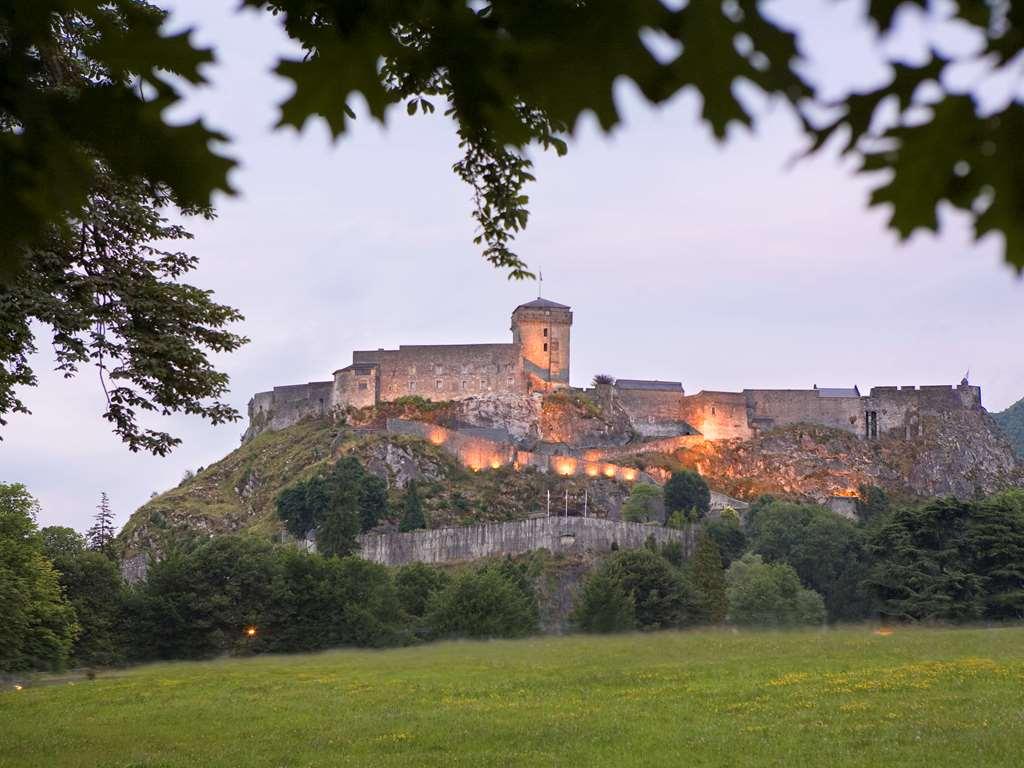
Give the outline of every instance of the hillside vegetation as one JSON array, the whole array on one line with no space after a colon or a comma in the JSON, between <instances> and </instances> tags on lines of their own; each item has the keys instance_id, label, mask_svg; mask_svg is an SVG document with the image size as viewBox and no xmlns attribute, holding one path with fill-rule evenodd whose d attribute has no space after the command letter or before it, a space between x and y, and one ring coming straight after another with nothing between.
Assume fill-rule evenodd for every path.
<instances>
[{"instance_id":1,"label":"hillside vegetation","mask_svg":"<svg viewBox=\"0 0 1024 768\"><path fill-rule=\"evenodd\" d=\"M280 491L325 469L329 463L349 454L358 458L366 469L387 481L393 515L384 525L396 523L401 501L401 490L411 478L417 480L428 527L517 519L545 510L548 490L555 505L561 503L567 490L575 505L587 486L590 513L607 514L619 508L630 488L617 480L568 478L531 471L518 472L508 467L471 472L460 465L453 456L424 440L351 428L325 419L308 419L281 431L262 433L171 490L153 498L132 515L118 538L126 558L142 552L163 553L171 543L192 535L250 532L268 538L280 537L283 529L276 515L275 502Z\"/></svg>"},{"instance_id":2,"label":"hillside vegetation","mask_svg":"<svg viewBox=\"0 0 1024 768\"><path fill-rule=\"evenodd\" d=\"M922 766L1018 766L1024 743L1020 720L1024 699L1024 629L898 629L890 637L862 628L787 633L706 631L452 643L387 651L337 651L312 655L153 665L100 676L97 680L0 693L0 760L7 768L120 766L175 768L188 766L268 768L280 766L632 766Z\"/></svg>"},{"instance_id":3,"label":"hillside vegetation","mask_svg":"<svg viewBox=\"0 0 1024 768\"><path fill-rule=\"evenodd\" d=\"M1010 441L1019 457L1024 461L1024 397L1004 411L993 414L995 420Z\"/></svg>"}]
</instances>

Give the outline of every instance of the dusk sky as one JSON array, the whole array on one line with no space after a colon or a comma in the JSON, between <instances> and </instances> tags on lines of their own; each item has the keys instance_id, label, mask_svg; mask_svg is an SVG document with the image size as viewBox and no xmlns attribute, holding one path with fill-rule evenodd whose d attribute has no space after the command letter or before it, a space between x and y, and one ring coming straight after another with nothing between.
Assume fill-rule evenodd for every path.
<instances>
[{"instance_id":1,"label":"dusk sky","mask_svg":"<svg viewBox=\"0 0 1024 768\"><path fill-rule=\"evenodd\" d=\"M792 388L957 383L968 368L989 410L1001 410L1024 395L1024 285L1001 261L1000 244L994 237L974 245L965 219L945 211L941 235L919 234L902 246L885 227L888 211L865 208L873 180L852 176L853 163L833 151L792 164L806 142L787 108L751 94L759 119L754 131L736 128L722 146L698 120L699 98L686 92L658 110L643 105L629 83L616 89L626 117L625 126L606 136L586 117L565 158L538 154L529 228L517 241L516 252L544 274L544 296L573 307L572 384L587 385L594 374L680 380L689 394L705 389ZM233 139L227 151L241 163L232 180L241 195L217 200L218 220L191 223L202 268L189 279L246 315L237 330L253 339L243 350L217 360L233 381L230 402L243 413L252 393L283 384L322 380L350 361L350 350L407 344L510 341L509 316L514 306L537 296L537 284L511 282L481 259L473 238L469 192L450 170L459 153L452 125L442 115L407 117L397 108L385 129L361 114L352 133L334 144L320 122L310 122L302 134L270 129L291 86L269 73L276 55L293 52L272 16L236 11L238 0L180 0L172 4L174 27L195 26L198 42L216 47L219 63L207 71L213 86L196 90L175 118L202 116ZM245 422L215 428L193 417L174 417L160 422L184 441L168 459L130 453L102 420L103 395L94 369L68 382L56 375L46 329L39 328L39 387L21 392L33 415L13 415L0 443L0 481L25 483L43 504L39 523L87 528L102 490L108 492L119 525L152 494L175 486L185 471L212 463L237 446ZM772 6L783 19L797 6L810 27L801 40L809 76L835 94L884 82L888 72L871 53L871 31L860 23L862 3L796 0ZM970 47L970 35L929 36L930 26L905 13L896 45L911 60L930 43Z\"/></svg>"}]
</instances>

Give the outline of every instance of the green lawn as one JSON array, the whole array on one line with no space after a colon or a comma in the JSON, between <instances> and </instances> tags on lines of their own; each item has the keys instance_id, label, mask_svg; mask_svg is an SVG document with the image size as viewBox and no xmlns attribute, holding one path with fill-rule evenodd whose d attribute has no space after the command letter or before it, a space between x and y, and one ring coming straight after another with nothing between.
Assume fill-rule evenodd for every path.
<instances>
[{"instance_id":1,"label":"green lawn","mask_svg":"<svg viewBox=\"0 0 1024 768\"><path fill-rule=\"evenodd\" d=\"M0 766L147 766L493 766L788 766L1019 766L1024 764L1024 629L958 630L898 630L888 637L860 628L825 632L767 633L716 631L446 644L387 651L340 651L314 655L152 665L73 684L34 687L0 694Z\"/></svg>"}]
</instances>

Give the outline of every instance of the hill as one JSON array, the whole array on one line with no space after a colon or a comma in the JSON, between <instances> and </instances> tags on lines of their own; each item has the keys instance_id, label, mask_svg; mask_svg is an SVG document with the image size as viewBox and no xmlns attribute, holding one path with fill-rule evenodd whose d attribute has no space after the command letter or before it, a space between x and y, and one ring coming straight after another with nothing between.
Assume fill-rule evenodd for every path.
<instances>
[{"instance_id":1,"label":"hill","mask_svg":"<svg viewBox=\"0 0 1024 768\"><path fill-rule=\"evenodd\" d=\"M993 414L994 419L1010 441L1019 457L1024 460L1024 397L1004 411Z\"/></svg>"},{"instance_id":2,"label":"hill","mask_svg":"<svg viewBox=\"0 0 1024 768\"><path fill-rule=\"evenodd\" d=\"M456 642L387 651L335 651L318 654L154 665L100 675L96 680L0 693L0 762L11 768L50 766L270 767L275 766L529 766L547 765L626 766L867 766L1018 766L1024 745L1020 713L1024 658L1024 629L898 629L889 637L858 627L832 631L778 632L689 631L603 637L585 636L490 642Z\"/></svg>"},{"instance_id":3,"label":"hill","mask_svg":"<svg viewBox=\"0 0 1024 768\"><path fill-rule=\"evenodd\" d=\"M310 477L341 456L353 455L388 484L390 508L396 513L382 527L396 524L403 490L410 479L417 479L428 527L520 519L545 510L549 490L556 505L567 490L571 499L580 499L586 485L590 512L614 516L630 490L628 484L605 478L566 478L533 470L517 471L510 467L472 471L461 466L450 454L426 441L414 437L345 426L324 418L304 420L283 430L262 433L176 487L150 500L133 514L118 537L125 559L146 552L159 557L174 540L194 534L209 535L244 532L270 537L281 537L283 529L276 516L275 498L285 487Z\"/></svg>"}]
</instances>

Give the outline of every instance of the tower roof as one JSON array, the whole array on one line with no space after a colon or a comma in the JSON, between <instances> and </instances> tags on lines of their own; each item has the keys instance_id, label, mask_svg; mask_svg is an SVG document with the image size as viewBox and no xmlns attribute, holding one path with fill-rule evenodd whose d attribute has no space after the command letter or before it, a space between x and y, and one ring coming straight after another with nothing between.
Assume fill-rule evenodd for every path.
<instances>
[{"instance_id":1,"label":"tower roof","mask_svg":"<svg viewBox=\"0 0 1024 768\"><path fill-rule=\"evenodd\" d=\"M529 302L519 305L516 310L525 308L530 309L570 309L570 307L544 298L538 298Z\"/></svg>"}]
</instances>

